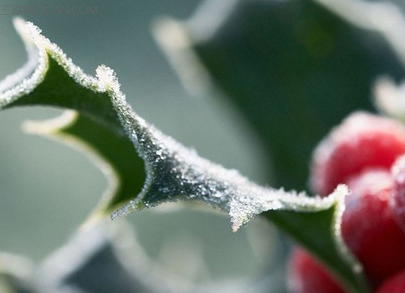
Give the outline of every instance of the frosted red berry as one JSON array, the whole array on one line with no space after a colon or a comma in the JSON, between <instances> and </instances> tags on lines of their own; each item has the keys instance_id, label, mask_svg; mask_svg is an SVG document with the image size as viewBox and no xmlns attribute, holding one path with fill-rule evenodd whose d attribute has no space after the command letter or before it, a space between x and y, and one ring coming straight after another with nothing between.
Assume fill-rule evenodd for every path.
<instances>
[{"instance_id":1,"label":"frosted red berry","mask_svg":"<svg viewBox=\"0 0 405 293\"><path fill-rule=\"evenodd\" d=\"M403 271L392 277L382 284L380 288L375 292L377 293L404 293L405 291L405 271Z\"/></svg>"},{"instance_id":2,"label":"frosted red berry","mask_svg":"<svg viewBox=\"0 0 405 293\"><path fill-rule=\"evenodd\" d=\"M390 172L386 170L376 169L378 170L367 170L353 178L347 182L351 193L346 199L346 209L343 215L342 222L342 235L345 242L363 265L366 273L373 285L378 285L385 279L401 270L405 269L405 235L395 220L395 216L390 206L390 199L392 195L393 185L393 179Z\"/></svg>"},{"instance_id":3,"label":"frosted red berry","mask_svg":"<svg viewBox=\"0 0 405 293\"><path fill-rule=\"evenodd\" d=\"M335 279L332 274L328 272L328 270L308 253L300 248L295 248L290 257L288 276L288 285L291 293L346 293L340 285Z\"/></svg>"},{"instance_id":4,"label":"frosted red berry","mask_svg":"<svg viewBox=\"0 0 405 293\"><path fill-rule=\"evenodd\" d=\"M346 198L346 209L343 213L341 231L345 242L363 266L374 289L383 284L376 293L389 293L405 292L405 127L397 121L366 113L358 112L349 116L322 141L314 152L311 167L310 183L314 192L322 196L328 195L341 183L347 184L352 193ZM318 293L329 292L343 292L341 288L330 273L305 252L294 252L290 266L290 285L293 293L301 293L312 292ZM390 280L394 276L400 272L404 272L401 276Z\"/></svg>"},{"instance_id":5,"label":"frosted red berry","mask_svg":"<svg viewBox=\"0 0 405 293\"><path fill-rule=\"evenodd\" d=\"M400 123L390 119L362 112L358 112L351 115L347 118L326 137L314 151L310 181L313 191L323 196L327 195L332 192L339 183L346 183L350 177L359 173L366 168L373 168L377 167L382 168L389 169L397 157L405 152L405 129Z\"/></svg>"},{"instance_id":6,"label":"frosted red berry","mask_svg":"<svg viewBox=\"0 0 405 293\"><path fill-rule=\"evenodd\" d=\"M399 224L405 233L405 156L401 156L397 160L393 166L392 170L392 174L394 181L393 193L391 202L391 206Z\"/></svg>"}]
</instances>

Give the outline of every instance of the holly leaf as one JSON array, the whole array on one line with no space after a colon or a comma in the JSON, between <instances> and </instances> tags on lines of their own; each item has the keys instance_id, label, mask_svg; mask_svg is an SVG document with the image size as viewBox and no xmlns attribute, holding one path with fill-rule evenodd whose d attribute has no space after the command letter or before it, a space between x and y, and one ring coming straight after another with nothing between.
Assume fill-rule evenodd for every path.
<instances>
[{"instance_id":1,"label":"holly leaf","mask_svg":"<svg viewBox=\"0 0 405 293\"><path fill-rule=\"evenodd\" d=\"M133 198L133 195L138 193L142 188L145 178L145 173L142 160L135 151L132 143L127 137L120 135L115 131L101 123L78 112L68 110L62 115L54 119L39 122L27 121L23 126L24 130L30 133L44 136L64 142L83 151L91 157L96 165L102 170L109 182L108 187L104 193L100 202L91 216L101 216L109 214L119 208L122 203L127 202Z\"/></svg>"},{"instance_id":2,"label":"holly leaf","mask_svg":"<svg viewBox=\"0 0 405 293\"><path fill-rule=\"evenodd\" d=\"M165 202L181 200L203 202L230 215L233 230L236 231L254 217L265 212L279 218L279 227L303 243L321 259L328 263L351 292L367 292L367 286L362 274L360 265L347 250L341 238L339 226L344 204L344 198L348 191L345 186L338 187L335 192L326 198L310 197L304 193L260 186L250 181L235 170L228 170L219 165L202 158L193 150L187 148L172 138L164 134L137 115L127 102L113 70L104 65L97 67L95 77L84 74L57 46L41 35L39 28L31 23L16 19L15 24L24 41L31 58L26 66L0 84L0 108L6 109L19 106L38 105L66 108L76 112L49 124L48 130L44 123L28 124L28 130L49 134L64 141L80 145L93 152L110 169L107 173L115 175L117 184L102 201L98 210L93 213L98 216L121 205L112 215L113 219L137 210L158 205ZM318 221L322 222L315 231L313 225ZM326 249L330 251L330 257L322 252ZM145 178L140 190L139 180Z\"/></svg>"}]
</instances>

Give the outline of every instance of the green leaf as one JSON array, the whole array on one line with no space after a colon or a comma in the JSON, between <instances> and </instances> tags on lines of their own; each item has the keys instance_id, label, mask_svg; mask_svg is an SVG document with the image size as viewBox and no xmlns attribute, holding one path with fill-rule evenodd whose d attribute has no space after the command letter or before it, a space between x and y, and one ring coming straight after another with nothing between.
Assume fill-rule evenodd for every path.
<instances>
[{"instance_id":1,"label":"green leaf","mask_svg":"<svg viewBox=\"0 0 405 293\"><path fill-rule=\"evenodd\" d=\"M371 110L370 89L376 77L382 73L397 77L403 75L403 68L384 38L376 34L377 28L371 27L371 23L386 24L370 17L359 3L367 1L318 0L257 1L206 1L192 18L183 22L163 18L155 27L155 36L179 73L187 88L198 91L213 85L228 97L248 121L261 140L273 165L273 171L268 180L274 185L306 190L310 160L313 149L328 131L351 112L358 109ZM317 2L325 2L340 9L341 14L351 14L351 19L359 21L361 16L369 19L369 28L372 32L355 27L321 5ZM389 13L384 10L380 14L374 9L374 17ZM356 7L342 8L346 3ZM399 35L402 40L402 29Z\"/></svg>"},{"instance_id":2,"label":"green leaf","mask_svg":"<svg viewBox=\"0 0 405 293\"><path fill-rule=\"evenodd\" d=\"M110 213L119 208L121 204L129 201L141 190L145 179L145 174L143 166L143 162L134 150L133 144L127 137L119 135L114 131L103 124L80 113L71 111L67 111L62 116L48 121L38 122L26 122L23 129L29 132L51 137L83 150L87 154L92 156L93 160L96 164L105 174L109 181L109 186L103 196L99 206L95 209L95 213L102 215Z\"/></svg>"},{"instance_id":3,"label":"green leaf","mask_svg":"<svg viewBox=\"0 0 405 293\"><path fill-rule=\"evenodd\" d=\"M298 213L290 211L273 211L264 213L263 215L289 235L297 242L304 247L330 268L342 282L347 284L353 292L363 292L360 290L365 290L367 286L363 277L360 273L362 269L354 260L349 260L353 267L349 267L342 259L342 251L336 248L336 235L340 233L340 222L342 210L342 203L338 202L328 209L312 213ZM345 247L340 236L338 238L340 247Z\"/></svg>"},{"instance_id":4,"label":"green leaf","mask_svg":"<svg viewBox=\"0 0 405 293\"><path fill-rule=\"evenodd\" d=\"M327 198L310 197L305 194L260 186L250 181L234 170L228 170L220 166L198 156L194 150L189 149L162 133L138 116L127 102L113 71L104 65L99 66L96 71L96 77L86 75L66 57L58 47L40 34L39 29L32 24L17 20L16 26L26 43L30 56L37 56L36 61L30 61L26 67L0 84L0 107L5 108L29 105L46 105L72 109L78 112L62 119L62 123L51 123L47 131L45 125L28 126L29 130L50 134L58 138L78 141L106 161L114 171L116 176L125 173L120 179L122 186L127 186L124 191L117 187L100 205L103 213L119 205L124 205L113 214L114 218L142 208L154 206L164 202L181 200L203 202L229 214L234 232L254 217L262 213L280 215L279 226L303 243L321 259L327 258L324 249L329 249L332 256L325 260L334 270L351 292L368 292L361 270L361 266L353 258L344 245L339 232L339 225L345 197L349 190L344 186L339 187ZM324 243L330 247L318 247L313 238L315 233L311 227L314 220L325 221L319 227L318 236L327 238ZM141 190L137 192L138 184L129 182L133 180L139 182L142 167L145 168L145 181ZM106 139L112 140L112 146L104 146ZM143 166L135 156L135 150L143 161ZM101 140L93 135L106 135ZM330 217L322 216L322 210ZM33 53L33 48L37 48L37 54ZM294 229L303 232L297 234ZM136 149L130 147L131 142ZM130 165L126 165L126 157Z\"/></svg>"}]
</instances>

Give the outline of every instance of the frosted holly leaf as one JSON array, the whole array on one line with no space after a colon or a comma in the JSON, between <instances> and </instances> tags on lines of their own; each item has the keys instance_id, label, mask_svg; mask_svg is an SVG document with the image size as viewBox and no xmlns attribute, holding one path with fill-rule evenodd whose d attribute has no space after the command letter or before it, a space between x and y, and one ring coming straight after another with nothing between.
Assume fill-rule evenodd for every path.
<instances>
[{"instance_id":1,"label":"frosted holly leaf","mask_svg":"<svg viewBox=\"0 0 405 293\"><path fill-rule=\"evenodd\" d=\"M103 216L109 214L140 191L143 185L145 177L143 162L134 150L133 144L127 137L120 135L115 131L101 123L87 116L76 111L66 110L64 114L54 119L39 122L33 121L26 121L22 128L27 132L53 138L71 145L85 152L105 175L108 180L108 186L104 193L100 202L91 216L98 215Z\"/></svg>"},{"instance_id":2,"label":"frosted holly leaf","mask_svg":"<svg viewBox=\"0 0 405 293\"><path fill-rule=\"evenodd\" d=\"M30 59L24 67L0 83L0 108L6 109L18 106L39 105L59 107L74 110L53 121L31 122L25 125L26 130L49 136L83 149L92 156L110 180L110 186L93 215L101 216L114 211L111 218L116 218L134 211L172 201L196 201L205 203L230 215L233 230L235 231L259 214L264 215L329 266L343 282L351 292L368 292L360 264L353 258L344 245L340 233L340 220L344 205L344 198L348 191L344 185L339 187L327 198L310 197L303 193L260 186L250 181L234 170L228 170L219 165L202 158L193 150L185 147L170 137L164 134L137 115L127 102L113 70L104 65L97 67L95 76L87 75L68 58L59 47L40 34L40 30L31 23L16 19L15 25L25 43Z\"/></svg>"}]
</instances>

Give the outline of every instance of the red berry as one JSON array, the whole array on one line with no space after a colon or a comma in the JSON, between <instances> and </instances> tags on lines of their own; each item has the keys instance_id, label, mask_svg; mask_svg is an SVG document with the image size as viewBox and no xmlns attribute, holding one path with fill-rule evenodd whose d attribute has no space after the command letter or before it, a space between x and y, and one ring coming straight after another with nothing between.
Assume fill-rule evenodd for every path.
<instances>
[{"instance_id":1,"label":"red berry","mask_svg":"<svg viewBox=\"0 0 405 293\"><path fill-rule=\"evenodd\" d=\"M378 167L382 168L389 169L397 157L405 152L405 129L399 122L386 118L361 112L357 112L345 119L342 124L334 129L320 144L316 149L313 155L311 178L311 186L314 192L318 193L323 196L327 195L332 192L339 183L346 183L350 177L359 173L366 168Z\"/></svg>"},{"instance_id":2,"label":"red berry","mask_svg":"<svg viewBox=\"0 0 405 293\"><path fill-rule=\"evenodd\" d=\"M323 265L316 260L309 254L301 248L295 248L292 253L290 259L288 275L288 285L291 293L346 293L339 284Z\"/></svg>"},{"instance_id":3,"label":"red berry","mask_svg":"<svg viewBox=\"0 0 405 293\"><path fill-rule=\"evenodd\" d=\"M351 193L346 199L346 209L344 212L342 220L342 235L347 245L357 257L364 267L365 271L373 285L378 285L386 278L404 269L405 269L405 235L395 220L394 214L390 206L390 199L392 195L393 183L393 179L391 175L387 170L368 170L349 180L348 183Z\"/></svg>"},{"instance_id":4,"label":"red berry","mask_svg":"<svg viewBox=\"0 0 405 293\"><path fill-rule=\"evenodd\" d=\"M392 175L394 179L394 183L393 194L391 202L391 206L393 210L396 217L398 223L405 232L405 156L401 156L394 164L392 170Z\"/></svg>"},{"instance_id":5,"label":"red berry","mask_svg":"<svg viewBox=\"0 0 405 293\"><path fill-rule=\"evenodd\" d=\"M402 271L402 272L389 279L375 292L377 293L404 293L405 291L405 271Z\"/></svg>"}]
</instances>

